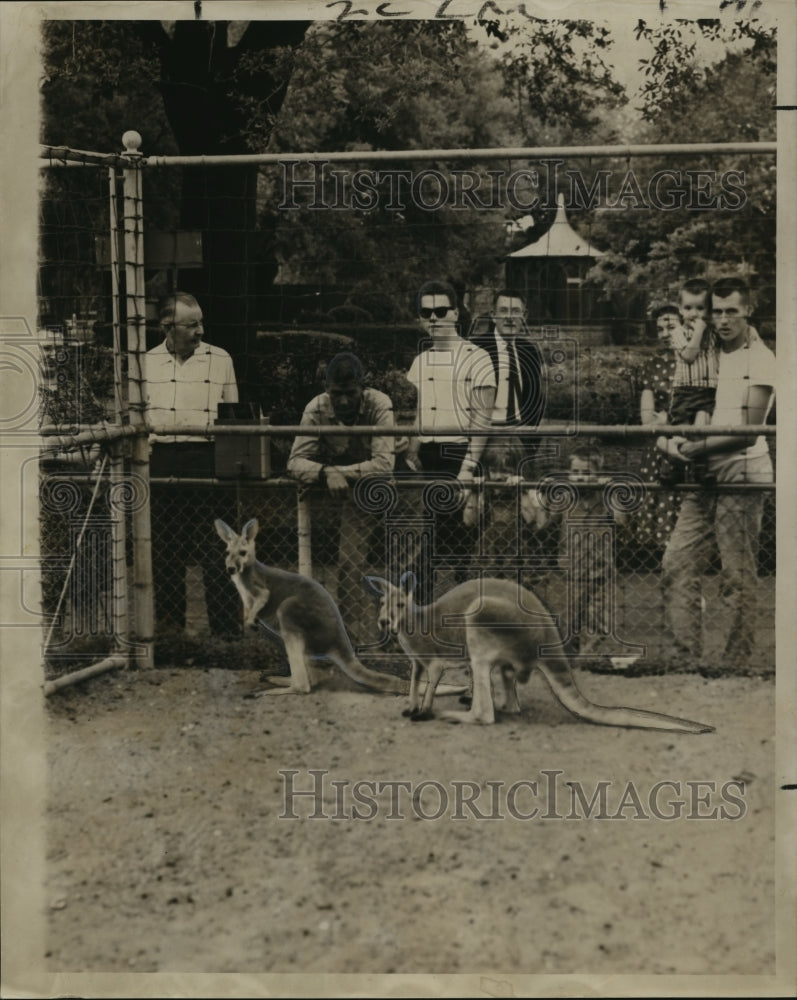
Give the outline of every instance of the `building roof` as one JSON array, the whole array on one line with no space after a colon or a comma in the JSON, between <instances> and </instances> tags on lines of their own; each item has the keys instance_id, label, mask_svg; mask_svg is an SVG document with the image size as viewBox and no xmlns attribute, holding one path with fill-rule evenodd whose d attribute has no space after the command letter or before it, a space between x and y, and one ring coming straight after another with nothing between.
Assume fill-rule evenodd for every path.
<instances>
[{"instance_id":1,"label":"building roof","mask_svg":"<svg viewBox=\"0 0 797 1000\"><path fill-rule=\"evenodd\" d=\"M509 254L508 257L512 259L538 257L585 257L598 258L605 254L591 244L571 227L567 219L563 195L559 194L556 216L550 228L535 241Z\"/></svg>"}]
</instances>

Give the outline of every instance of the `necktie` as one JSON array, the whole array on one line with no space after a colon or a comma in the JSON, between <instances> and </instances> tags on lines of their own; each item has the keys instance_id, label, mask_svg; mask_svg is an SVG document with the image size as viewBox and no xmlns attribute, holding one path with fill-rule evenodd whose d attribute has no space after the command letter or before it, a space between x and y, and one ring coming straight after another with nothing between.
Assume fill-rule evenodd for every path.
<instances>
[{"instance_id":1,"label":"necktie","mask_svg":"<svg viewBox=\"0 0 797 1000\"><path fill-rule=\"evenodd\" d=\"M515 343L511 341L508 345L509 365L508 384L507 423L518 423L520 418L520 403L521 395L520 366Z\"/></svg>"}]
</instances>

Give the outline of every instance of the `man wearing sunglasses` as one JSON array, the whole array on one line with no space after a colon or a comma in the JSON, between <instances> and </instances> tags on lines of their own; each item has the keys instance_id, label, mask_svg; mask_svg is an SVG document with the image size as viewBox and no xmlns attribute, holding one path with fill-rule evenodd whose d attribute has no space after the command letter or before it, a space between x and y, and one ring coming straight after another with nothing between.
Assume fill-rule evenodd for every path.
<instances>
[{"instance_id":1,"label":"man wearing sunglasses","mask_svg":"<svg viewBox=\"0 0 797 1000\"><path fill-rule=\"evenodd\" d=\"M478 469L478 462L485 444L485 436L471 435L473 429L489 427L495 399L495 373L489 355L478 346L460 337L457 329L458 313L456 291L447 283L432 281L422 286L417 295L418 316L426 337L423 349L412 364L406 378L417 389L419 436L411 439L406 463L431 480L439 476L454 478L469 485ZM449 513L436 512L436 551L443 555L464 556L473 551L475 529L464 526L461 511L457 508ZM467 577L467 568L454 569L457 582ZM427 579L421 574L426 597L431 597Z\"/></svg>"}]
</instances>

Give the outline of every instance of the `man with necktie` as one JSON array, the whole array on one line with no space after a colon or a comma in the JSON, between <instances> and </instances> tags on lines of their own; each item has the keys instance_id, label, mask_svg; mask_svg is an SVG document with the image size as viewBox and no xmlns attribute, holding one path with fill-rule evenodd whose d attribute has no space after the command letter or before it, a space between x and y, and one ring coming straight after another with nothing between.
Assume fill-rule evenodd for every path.
<instances>
[{"instance_id":1,"label":"man with necktie","mask_svg":"<svg viewBox=\"0 0 797 1000\"><path fill-rule=\"evenodd\" d=\"M525 303L520 293L505 289L497 293L494 299L491 331L473 336L472 343L489 353L496 379L496 392L491 422L497 427L537 427L545 409L546 389L544 364L541 352L529 336L525 321ZM540 441L532 435L520 435L525 458L531 458L536 452Z\"/></svg>"}]
</instances>

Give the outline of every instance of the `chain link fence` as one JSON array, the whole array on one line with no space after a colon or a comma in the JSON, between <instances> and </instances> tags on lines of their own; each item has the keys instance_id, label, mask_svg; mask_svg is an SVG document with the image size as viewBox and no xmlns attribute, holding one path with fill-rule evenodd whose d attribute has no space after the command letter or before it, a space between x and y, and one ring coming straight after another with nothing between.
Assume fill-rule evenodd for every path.
<instances>
[{"instance_id":1,"label":"chain link fence","mask_svg":"<svg viewBox=\"0 0 797 1000\"><path fill-rule=\"evenodd\" d=\"M363 479L344 500L333 499L325 488L300 485L281 474L262 480L153 475L150 486L156 653L160 663L278 669L286 664L282 650L264 632L244 635L240 598L224 567L225 547L213 527L219 517L237 531L251 518L258 519L257 555L264 564L313 576L332 593L360 656L392 667L405 663L397 646L376 627L376 602L363 583L368 574L397 580L408 568L416 572L419 601L426 586L437 597L461 580L479 575L516 579L537 593L556 616L576 665L591 669L646 673L668 670L699 671L708 675L773 673L775 652L775 486L660 485L640 475L646 447L605 438L606 467L597 481L573 484L567 476L568 455L580 441L545 439L536 456L521 467L523 480L489 472L466 491L454 479L422 479L399 464L393 477ZM125 515L147 498L116 482L105 471L97 476L52 470L42 475L43 609L55 618L48 649L48 671L52 677L77 660L111 650L120 626L113 616L130 613L137 596L132 580L132 550ZM760 533L749 538L757 569L752 606L743 609L753 635L748 658L731 660L724 650L735 627L739 598L712 536L698 595L702 655L673 658L679 638L668 627L662 560L670 533L685 499L697 497L710 507L727 500L761 508ZM440 531L441 524L454 522L462 531Z\"/></svg>"},{"instance_id":2,"label":"chain link fence","mask_svg":"<svg viewBox=\"0 0 797 1000\"><path fill-rule=\"evenodd\" d=\"M219 517L235 529L256 516L258 557L271 565L312 575L330 590L363 657L404 659L376 629L376 609L362 578L415 572L422 601L475 574L514 577L535 590L557 616L576 663L596 669L772 672L774 668L775 486L659 485L651 462L652 435L634 436L643 392L661 388L649 371L662 360L650 314L654 303L674 300L686 276L714 277L750 268L714 237L709 258L697 247L657 266L658 242L643 250L618 236L635 216L570 205L572 221L552 190L544 235L505 247L502 219L474 209L457 268L460 334L466 338L489 326L493 290L507 283L527 296L529 335L543 357L545 395L539 447L519 471L523 483L507 482L507 469L487 464L469 495L452 480L419 479L398 454L393 478L363 482L344 500L287 478L287 457L304 407L322 390L325 365L340 351L354 351L364 364L366 384L390 396L397 422L413 426L419 405L405 377L423 342L413 303L420 282L441 272L440 250L458 234L463 218L455 209L398 218L383 205L369 218L377 256L396 264L396 225L411 231L401 276L374 286L361 273L368 262L346 257L345 227L362 222L353 207L317 214L308 187L289 212L275 210L284 156L273 154L196 163L189 157L147 157L131 131L117 155L44 147L40 287L41 405L43 430L62 442L59 462L43 456L41 515L47 671L53 676L76 659L152 642L161 664L284 665L279 645L242 632L240 600L224 569L224 548L212 524ZM196 426L182 427L169 370L159 376L152 353L164 344L157 300L179 287L196 295L208 328L206 346L230 352L240 404L231 402L211 377ZM750 173L746 215L727 205L712 214L712 224L745 229L750 248L775 234L769 176L773 144L707 145L701 152L714 167L748 155L760 168ZM677 516L683 505L706 514L705 550L688 586L688 636L674 634L664 554ZM774 343L773 251L756 255L754 325L765 342ZM600 482L579 483L573 497L567 475L570 452L590 435L600 442L605 460ZM226 238L217 241L211 227L182 228L181 199L190 194L197 205L218 209ZM653 177L688 153L675 146L634 150L640 177ZM218 401L251 409L253 426L223 445ZM282 274L263 281L261 249L273 223L282 241ZM180 436L195 443L198 466L179 467L162 448L178 423ZM578 261L545 249L550 232L570 233L589 249ZM563 176L598 177L589 147L572 147ZM232 225L218 177L233 177L249 215ZM473 158L467 151L406 151L398 159L417 170L431 160ZM741 599L747 636L745 657L728 658L725 639L738 633ZM469 265L476 225L492 250L476 272ZM534 160L534 150L494 150L479 169L501 160ZM635 286L624 278L628 264L650 267L656 281ZM341 163L378 166L379 154L343 153ZM335 259L347 273L316 281L321 263ZM232 440L251 449L237 466ZM600 164L613 164L621 153L603 149ZM159 405L147 399L160 379ZM722 528L713 530L715 507L721 510ZM673 224L692 225L687 209ZM269 443L269 463L262 462L262 441Z\"/></svg>"}]
</instances>

